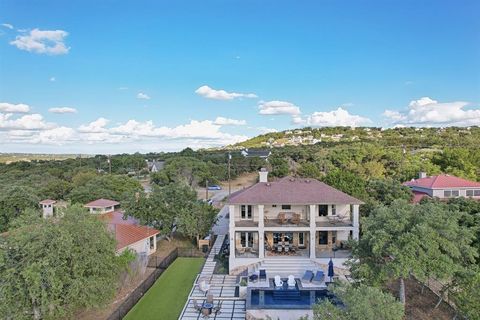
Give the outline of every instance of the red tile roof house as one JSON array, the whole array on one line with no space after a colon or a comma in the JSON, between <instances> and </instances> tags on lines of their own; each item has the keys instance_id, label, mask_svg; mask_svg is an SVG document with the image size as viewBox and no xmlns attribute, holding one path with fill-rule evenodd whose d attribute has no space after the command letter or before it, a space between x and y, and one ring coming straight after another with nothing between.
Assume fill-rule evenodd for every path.
<instances>
[{"instance_id":1,"label":"red tile roof house","mask_svg":"<svg viewBox=\"0 0 480 320\"><path fill-rule=\"evenodd\" d=\"M123 219L124 212L114 208L119 206L119 202L106 199L99 199L83 205L89 209L92 214L98 214L99 218L108 224L108 229L114 233L117 243L117 252L120 253L127 248L130 248L139 254L146 253L148 256L156 251L157 238L159 231L153 228L145 226L139 224L137 220L131 217L127 217L127 219Z\"/></svg>"},{"instance_id":2,"label":"red tile roof house","mask_svg":"<svg viewBox=\"0 0 480 320\"><path fill-rule=\"evenodd\" d=\"M319 270L319 264L327 264L332 257L335 267L346 268L343 264L348 258L351 252L346 246L346 240L359 238L359 206L363 202L317 180L288 177L272 182L268 182L268 172L262 169L258 183L248 188L232 194L229 200L229 232L230 248L229 267L230 274L238 274L253 267L266 270L270 278L276 275L285 276L291 275L300 276L307 270Z\"/></svg>"},{"instance_id":3,"label":"red tile roof house","mask_svg":"<svg viewBox=\"0 0 480 320\"><path fill-rule=\"evenodd\" d=\"M421 201L424 197L437 198L446 200L457 197L465 197L480 200L480 182L476 182L453 176L447 174L443 174L434 176L427 176L425 172L421 172L418 179L413 179L402 184L412 189L414 196L411 202L416 203Z\"/></svg>"}]
</instances>

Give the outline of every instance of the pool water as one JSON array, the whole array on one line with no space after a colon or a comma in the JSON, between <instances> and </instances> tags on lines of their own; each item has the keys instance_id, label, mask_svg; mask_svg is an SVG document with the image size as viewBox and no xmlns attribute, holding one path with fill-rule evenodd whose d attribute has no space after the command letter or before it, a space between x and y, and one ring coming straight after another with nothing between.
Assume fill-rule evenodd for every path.
<instances>
[{"instance_id":1,"label":"pool water","mask_svg":"<svg viewBox=\"0 0 480 320\"><path fill-rule=\"evenodd\" d=\"M286 290L282 290L265 288L266 289L252 289L249 296L251 308L282 309L310 309L313 304L325 299L329 299L333 304L338 304L336 297L326 289L316 290L299 290L298 288Z\"/></svg>"}]
</instances>

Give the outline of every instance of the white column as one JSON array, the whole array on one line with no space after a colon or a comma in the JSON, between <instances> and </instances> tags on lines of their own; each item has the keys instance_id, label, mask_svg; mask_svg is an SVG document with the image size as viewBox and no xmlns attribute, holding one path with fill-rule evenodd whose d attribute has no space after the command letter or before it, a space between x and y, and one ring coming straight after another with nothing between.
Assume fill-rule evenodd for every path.
<instances>
[{"instance_id":1,"label":"white column","mask_svg":"<svg viewBox=\"0 0 480 320\"><path fill-rule=\"evenodd\" d=\"M264 258L264 210L264 205L258 205L258 223L259 229L258 227L259 237L259 258Z\"/></svg>"},{"instance_id":2,"label":"white column","mask_svg":"<svg viewBox=\"0 0 480 320\"><path fill-rule=\"evenodd\" d=\"M353 205L353 228L354 226L353 234L353 238L354 240L358 240L359 238L359 205Z\"/></svg>"},{"instance_id":3,"label":"white column","mask_svg":"<svg viewBox=\"0 0 480 320\"><path fill-rule=\"evenodd\" d=\"M316 233L316 221L317 205L310 205L309 207L309 211L310 217L309 215L310 223L310 258L315 260L316 256L315 250L316 244L316 239L315 241Z\"/></svg>"},{"instance_id":4,"label":"white column","mask_svg":"<svg viewBox=\"0 0 480 320\"><path fill-rule=\"evenodd\" d=\"M229 205L229 227L230 247L230 259L235 257L235 250L236 246L235 239L235 206L233 205Z\"/></svg>"}]
</instances>

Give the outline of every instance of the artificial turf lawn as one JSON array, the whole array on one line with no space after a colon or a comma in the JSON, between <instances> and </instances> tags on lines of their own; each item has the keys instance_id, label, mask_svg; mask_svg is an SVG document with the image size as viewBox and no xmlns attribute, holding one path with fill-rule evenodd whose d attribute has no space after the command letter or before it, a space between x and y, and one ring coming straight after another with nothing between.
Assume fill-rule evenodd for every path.
<instances>
[{"instance_id":1,"label":"artificial turf lawn","mask_svg":"<svg viewBox=\"0 0 480 320\"><path fill-rule=\"evenodd\" d=\"M139 319L144 320L155 320L159 319L164 320L177 320L184 306L197 274L199 273L205 259L203 258L177 258L158 279L155 283L140 300L130 311L124 319L129 320L135 320Z\"/></svg>"}]
</instances>

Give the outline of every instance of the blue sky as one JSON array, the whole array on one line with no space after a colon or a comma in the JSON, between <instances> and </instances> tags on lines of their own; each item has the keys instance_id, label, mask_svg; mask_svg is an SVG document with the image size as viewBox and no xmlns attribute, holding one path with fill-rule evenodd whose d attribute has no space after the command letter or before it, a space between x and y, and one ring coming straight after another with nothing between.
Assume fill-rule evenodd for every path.
<instances>
[{"instance_id":1,"label":"blue sky","mask_svg":"<svg viewBox=\"0 0 480 320\"><path fill-rule=\"evenodd\" d=\"M180 1L44 1L2 0L0 6L0 152L71 152L94 153L177 150L189 145L195 148L229 144L264 132L304 126L417 126L480 125L480 2L476 1Z\"/></svg>"}]
</instances>

